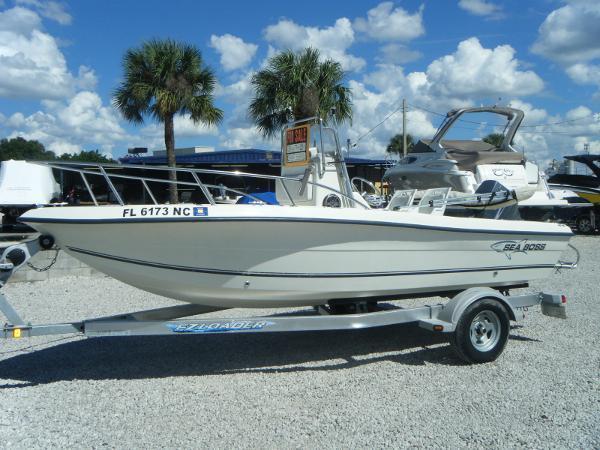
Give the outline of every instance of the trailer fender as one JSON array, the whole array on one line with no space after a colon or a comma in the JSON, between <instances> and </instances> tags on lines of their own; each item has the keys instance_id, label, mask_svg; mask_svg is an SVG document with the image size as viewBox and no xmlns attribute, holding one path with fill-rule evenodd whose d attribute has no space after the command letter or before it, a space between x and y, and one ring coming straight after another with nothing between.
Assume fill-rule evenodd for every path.
<instances>
[{"instance_id":1,"label":"trailer fender","mask_svg":"<svg viewBox=\"0 0 600 450\"><path fill-rule=\"evenodd\" d=\"M461 292L454 297L447 303L439 314L437 319L448 324L452 324L452 328L444 331L453 331L460 318L466 309L472 304L477 301L485 298L497 300L504 305L511 320L517 320L518 315L512 305L507 301L506 297L494 289L481 287L474 287Z\"/></svg>"}]
</instances>

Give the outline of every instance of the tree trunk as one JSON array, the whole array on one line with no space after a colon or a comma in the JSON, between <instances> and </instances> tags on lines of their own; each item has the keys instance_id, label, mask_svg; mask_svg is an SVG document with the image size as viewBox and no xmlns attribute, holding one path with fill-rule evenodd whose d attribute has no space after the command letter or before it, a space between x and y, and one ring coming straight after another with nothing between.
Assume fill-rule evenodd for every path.
<instances>
[{"instance_id":1,"label":"tree trunk","mask_svg":"<svg viewBox=\"0 0 600 450\"><path fill-rule=\"evenodd\" d=\"M164 134L168 166L171 167L176 167L175 144L173 115L169 115L165 117L164 126ZM174 183L169 183L169 200L171 204L176 204L178 201L177 185ZM178 180L176 171L169 171L169 180L174 181Z\"/></svg>"}]
</instances>

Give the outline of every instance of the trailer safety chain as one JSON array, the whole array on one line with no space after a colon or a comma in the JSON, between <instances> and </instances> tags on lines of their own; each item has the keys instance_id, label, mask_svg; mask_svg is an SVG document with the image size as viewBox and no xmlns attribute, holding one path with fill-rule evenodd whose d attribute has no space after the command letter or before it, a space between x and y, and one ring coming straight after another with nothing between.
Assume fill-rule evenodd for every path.
<instances>
[{"instance_id":1,"label":"trailer safety chain","mask_svg":"<svg viewBox=\"0 0 600 450\"><path fill-rule=\"evenodd\" d=\"M42 268L35 267L34 265L29 262L27 262L27 266L33 270L37 272L43 272L48 270L56 263L60 249L58 248L54 250L56 251L54 256L48 265Z\"/></svg>"}]
</instances>

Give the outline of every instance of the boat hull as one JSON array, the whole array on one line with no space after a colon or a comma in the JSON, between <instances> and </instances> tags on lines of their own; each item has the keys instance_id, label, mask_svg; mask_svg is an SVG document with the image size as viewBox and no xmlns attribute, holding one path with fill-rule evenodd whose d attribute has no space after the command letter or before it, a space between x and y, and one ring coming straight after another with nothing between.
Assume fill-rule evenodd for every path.
<instances>
[{"instance_id":1,"label":"boat hull","mask_svg":"<svg viewBox=\"0 0 600 450\"><path fill-rule=\"evenodd\" d=\"M148 208L143 206L123 207L118 206L49 208L27 212L21 220L42 233L52 235L59 246L74 257L114 278L144 290L187 302L220 307L278 307L322 304L331 299L356 299L459 290L475 286L501 286L514 285L549 276L572 234L567 227L554 224L534 224L529 222L455 218L386 211L257 205L218 205L212 206L179 205ZM189 210L190 216L176 215L177 208ZM150 209L157 211L156 216L140 215Z\"/></svg>"}]
</instances>

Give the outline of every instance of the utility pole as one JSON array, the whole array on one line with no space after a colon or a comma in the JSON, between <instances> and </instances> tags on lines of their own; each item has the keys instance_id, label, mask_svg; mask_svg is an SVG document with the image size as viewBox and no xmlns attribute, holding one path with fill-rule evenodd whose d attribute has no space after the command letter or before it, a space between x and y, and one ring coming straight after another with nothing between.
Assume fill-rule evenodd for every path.
<instances>
[{"instance_id":1,"label":"utility pole","mask_svg":"<svg viewBox=\"0 0 600 450\"><path fill-rule=\"evenodd\" d=\"M406 123L406 99L403 99L402 106L402 118L403 126L402 124L403 140L403 153L406 158L407 152L407 144Z\"/></svg>"}]
</instances>

